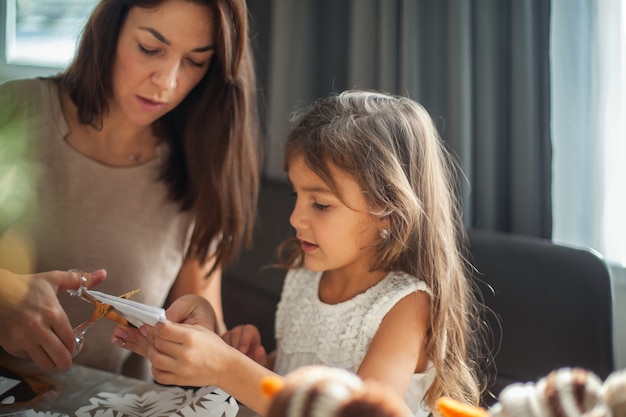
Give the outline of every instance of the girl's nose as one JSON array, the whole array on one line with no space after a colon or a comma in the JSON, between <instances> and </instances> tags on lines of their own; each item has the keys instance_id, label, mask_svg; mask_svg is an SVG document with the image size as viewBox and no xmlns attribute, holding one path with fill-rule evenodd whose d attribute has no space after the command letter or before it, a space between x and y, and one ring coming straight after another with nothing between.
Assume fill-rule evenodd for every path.
<instances>
[{"instance_id":1,"label":"girl's nose","mask_svg":"<svg viewBox=\"0 0 626 417\"><path fill-rule=\"evenodd\" d=\"M299 206L298 202L296 200L296 202L289 218L290 223L294 228L298 229L302 229L305 227L306 223L303 211Z\"/></svg>"}]
</instances>

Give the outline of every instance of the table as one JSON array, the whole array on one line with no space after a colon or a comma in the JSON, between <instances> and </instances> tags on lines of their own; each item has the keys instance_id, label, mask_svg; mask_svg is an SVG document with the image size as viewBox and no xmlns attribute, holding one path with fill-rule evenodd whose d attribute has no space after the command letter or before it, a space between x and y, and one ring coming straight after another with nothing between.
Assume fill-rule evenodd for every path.
<instances>
[{"instance_id":1,"label":"table","mask_svg":"<svg viewBox=\"0 0 626 417\"><path fill-rule=\"evenodd\" d=\"M205 416L220 417L251 417L256 415L249 409L237 403L233 397L216 387L204 387L195 389L160 385L74 364L68 372L55 371L45 372L29 361L11 357L0 349L0 369L6 370L17 375L29 385L21 385L26 388L30 387L35 394L34 398L19 403L7 404L0 404L0 416L12 416L29 417L33 416L58 417L74 416L81 417L119 417L123 416L142 417L164 417L168 416L185 417Z\"/></svg>"}]
</instances>

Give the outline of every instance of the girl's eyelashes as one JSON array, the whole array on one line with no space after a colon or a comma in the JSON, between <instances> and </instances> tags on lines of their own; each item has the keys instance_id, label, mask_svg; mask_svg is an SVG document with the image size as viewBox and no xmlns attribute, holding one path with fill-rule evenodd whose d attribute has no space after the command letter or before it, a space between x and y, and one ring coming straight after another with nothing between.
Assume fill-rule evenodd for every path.
<instances>
[{"instance_id":1,"label":"girl's eyelashes","mask_svg":"<svg viewBox=\"0 0 626 417\"><path fill-rule=\"evenodd\" d=\"M324 211L326 210L331 206L327 204L322 204L314 201L312 204L312 207L317 210ZM297 192L293 191L290 194L291 197L297 198Z\"/></svg>"},{"instance_id":2,"label":"girl's eyelashes","mask_svg":"<svg viewBox=\"0 0 626 417\"><path fill-rule=\"evenodd\" d=\"M328 209L331 206L322 204L315 202L314 202L313 204L313 208L317 210L323 211Z\"/></svg>"}]
</instances>

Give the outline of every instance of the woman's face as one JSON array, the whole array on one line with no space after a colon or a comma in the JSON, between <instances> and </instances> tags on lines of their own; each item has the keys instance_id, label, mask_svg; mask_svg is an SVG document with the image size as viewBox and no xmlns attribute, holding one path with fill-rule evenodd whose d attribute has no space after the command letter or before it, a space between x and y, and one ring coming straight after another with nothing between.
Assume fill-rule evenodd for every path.
<instances>
[{"instance_id":1,"label":"woman's face","mask_svg":"<svg viewBox=\"0 0 626 417\"><path fill-rule=\"evenodd\" d=\"M185 0L166 0L158 6L150 9L135 7L130 10L120 32L113 71L113 100L110 107L111 112L118 112L131 123L140 126L147 126L176 107L205 75L215 50L215 17L210 7Z\"/></svg>"}]
</instances>

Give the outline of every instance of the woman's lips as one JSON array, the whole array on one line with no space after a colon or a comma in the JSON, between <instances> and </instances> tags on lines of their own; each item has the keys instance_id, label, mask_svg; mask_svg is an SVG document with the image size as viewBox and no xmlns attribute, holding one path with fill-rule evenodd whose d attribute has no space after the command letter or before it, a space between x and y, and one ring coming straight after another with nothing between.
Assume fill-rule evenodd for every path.
<instances>
[{"instance_id":1,"label":"woman's lips","mask_svg":"<svg viewBox=\"0 0 626 417\"><path fill-rule=\"evenodd\" d=\"M152 111L158 111L163 109L166 105L165 103L154 101L140 96L136 96L140 104L145 110Z\"/></svg>"}]
</instances>

